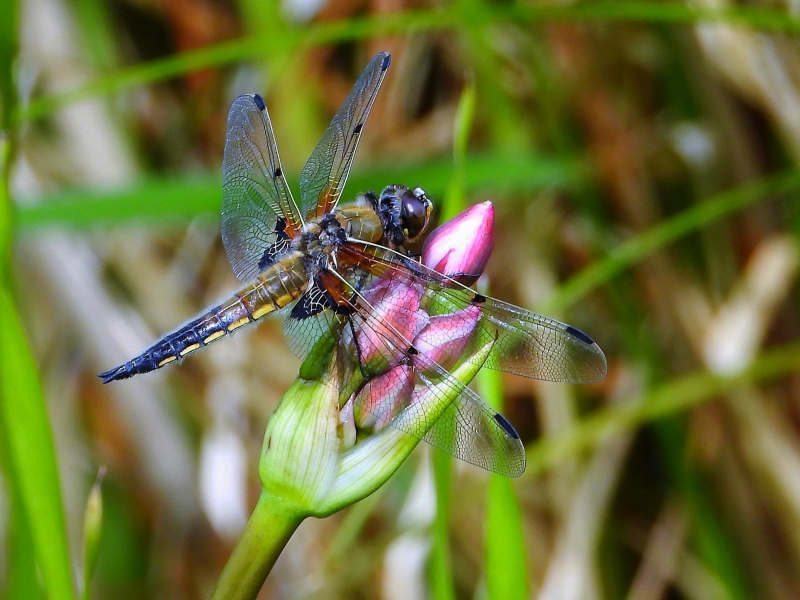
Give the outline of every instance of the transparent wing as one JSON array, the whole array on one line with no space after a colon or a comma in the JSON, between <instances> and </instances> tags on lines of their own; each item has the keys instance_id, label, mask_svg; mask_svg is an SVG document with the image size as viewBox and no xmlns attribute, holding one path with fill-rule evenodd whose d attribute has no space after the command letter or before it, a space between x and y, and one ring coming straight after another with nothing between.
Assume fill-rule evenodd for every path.
<instances>
[{"instance_id":1,"label":"transparent wing","mask_svg":"<svg viewBox=\"0 0 800 600\"><path fill-rule=\"evenodd\" d=\"M322 215L333 210L339 200L351 167L353 159L364 125L377 95L390 63L390 54L383 52L376 55L367 66L333 119L304 167L300 177L301 213L309 220Z\"/></svg>"},{"instance_id":2,"label":"transparent wing","mask_svg":"<svg viewBox=\"0 0 800 600\"><path fill-rule=\"evenodd\" d=\"M283 327L288 346L297 357L304 360L312 349L324 336L341 334L349 317L349 303L341 297L352 295L353 291L359 291L370 285L376 278L366 271L357 270L352 272L353 277L348 281L336 277L330 273L324 271L318 275L294 306L289 316L284 322Z\"/></svg>"},{"instance_id":3,"label":"transparent wing","mask_svg":"<svg viewBox=\"0 0 800 600\"><path fill-rule=\"evenodd\" d=\"M289 349L299 358L303 360L322 337L328 334L339 326L339 320L332 310L325 310L317 314L301 319L288 315L283 324L283 329Z\"/></svg>"},{"instance_id":4,"label":"transparent wing","mask_svg":"<svg viewBox=\"0 0 800 600\"><path fill-rule=\"evenodd\" d=\"M507 420L432 358L414 346L414 341L421 332L397 318L401 313L387 314L379 300L373 304L368 290L361 294L337 298L350 306L351 334L341 335L337 360L357 361L365 382L354 395L355 410L369 412L375 422L384 422L474 465L511 477L519 477L525 470L525 451L517 433ZM410 312L419 299L418 291L409 286L398 286L389 291L392 304Z\"/></svg>"},{"instance_id":5,"label":"transparent wing","mask_svg":"<svg viewBox=\"0 0 800 600\"><path fill-rule=\"evenodd\" d=\"M229 260L236 275L242 281L249 281L260 271L259 262L276 241L279 230L291 237L302 228L302 218L285 180L270 119L263 99L257 95L242 95L234 101L229 112L223 163L222 238Z\"/></svg>"},{"instance_id":6,"label":"transparent wing","mask_svg":"<svg viewBox=\"0 0 800 600\"><path fill-rule=\"evenodd\" d=\"M376 417L385 418L387 410L393 412L388 424L430 444L466 462L508 477L518 477L524 472L526 461L524 447L517 433L506 419L487 404L476 394L430 360L426 366L410 369L413 377L413 390L405 401L398 402L399 395L394 392L406 385L405 369L399 368L367 383L357 396L357 409L365 410ZM394 342L382 337L383 352L396 352ZM393 406L371 402L376 396L395 402Z\"/></svg>"},{"instance_id":7,"label":"transparent wing","mask_svg":"<svg viewBox=\"0 0 800 600\"><path fill-rule=\"evenodd\" d=\"M607 372L606 358L599 346L583 332L569 325L480 294L415 261L381 247L347 244L340 249L338 260L358 265L358 269L367 269L374 277L401 285L416 285L425 288L419 305L428 315L449 315L448 327L437 328L430 341L431 345L441 347L454 344L468 325L472 331L469 342L463 346L463 353L468 354L491 341L494 345L492 352L482 366L531 378L559 382L588 383L602 380Z\"/></svg>"}]
</instances>

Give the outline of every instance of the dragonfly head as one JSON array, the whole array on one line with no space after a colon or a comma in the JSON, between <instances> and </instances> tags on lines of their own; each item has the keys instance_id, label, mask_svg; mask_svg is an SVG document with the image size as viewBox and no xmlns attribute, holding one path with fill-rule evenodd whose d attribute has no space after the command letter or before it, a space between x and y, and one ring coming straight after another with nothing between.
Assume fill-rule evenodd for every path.
<instances>
[{"instance_id":1,"label":"dragonfly head","mask_svg":"<svg viewBox=\"0 0 800 600\"><path fill-rule=\"evenodd\" d=\"M407 241L416 239L427 226L432 210L432 203L421 188L410 189L403 185L395 184L385 187L378 198L372 193L366 194L381 222L384 232L384 240L391 248L403 248Z\"/></svg>"},{"instance_id":2,"label":"dragonfly head","mask_svg":"<svg viewBox=\"0 0 800 600\"><path fill-rule=\"evenodd\" d=\"M400 223L408 239L412 240L418 237L427 227L432 211L433 205L422 188L418 187L413 190L406 189L400 198L401 202L400 213Z\"/></svg>"}]
</instances>

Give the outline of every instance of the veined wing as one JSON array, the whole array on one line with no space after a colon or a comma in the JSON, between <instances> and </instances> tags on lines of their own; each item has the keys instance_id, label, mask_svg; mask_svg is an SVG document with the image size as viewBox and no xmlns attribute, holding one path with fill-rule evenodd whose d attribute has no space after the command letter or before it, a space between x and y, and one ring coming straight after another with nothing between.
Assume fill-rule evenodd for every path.
<instances>
[{"instance_id":1,"label":"veined wing","mask_svg":"<svg viewBox=\"0 0 800 600\"><path fill-rule=\"evenodd\" d=\"M263 99L257 95L241 95L233 103L229 112L223 164L222 237L229 260L236 275L242 281L249 281L261 270L259 265L265 253L281 237L293 237L302 227L301 214L292 196L283 173L270 119Z\"/></svg>"},{"instance_id":2,"label":"veined wing","mask_svg":"<svg viewBox=\"0 0 800 600\"><path fill-rule=\"evenodd\" d=\"M525 451L517 433L507 420L432 358L415 346L415 332L408 329L408 323L387 319L385 311L368 299L373 288L362 293L345 282L335 300L349 309L350 327L344 329L339 339L337 361L344 364L344 377L359 371L364 380L354 394L355 409L369 412L377 422L381 420L460 459L488 470L510 477L519 477L525 470ZM412 286L400 286L389 293L398 306L413 306L420 297ZM373 280L380 286L384 281Z\"/></svg>"},{"instance_id":3,"label":"veined wing","mask_svg":"<svg viewBox=\"0 0 800 600\"><path fill-rule=\"evenodd\" d=\"M343 246L339 253L340 262L356 264L378 278L399 284L423 286L425 290L419 306L429 315L452 315L448 328L442 328L430 342L433 346L450 344L463 328L458 324L459 314L472 329L470 341L463 349L467 356L477 348L493 341L495 347L482 366L531 378L557 382L588 383L602 380L607 372L606 358L599 346L586 334L572 326L483 295L413 260L382 247L354 242ZM477 323L471 324L477 313Z\"/></svg>"},{"instance_id":4,"label":"veined wing","mask_svg":"<svg viewBox=\"0 0 800 600\"><path fill-rule=\"evenodd\" d=\"M300 177L301 209L303 216L309 220L329 212L334 209L342 193L364 125L377 95L390 63L390 54L383 52L375 56L367 66L331 122L303 169Z\"/></svg>"}]
</instances>

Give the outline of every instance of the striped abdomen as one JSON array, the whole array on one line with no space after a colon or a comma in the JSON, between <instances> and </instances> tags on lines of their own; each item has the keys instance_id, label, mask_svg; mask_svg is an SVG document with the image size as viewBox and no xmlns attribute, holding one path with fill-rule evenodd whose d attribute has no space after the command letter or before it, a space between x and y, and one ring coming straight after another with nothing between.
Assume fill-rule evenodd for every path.
<instances>
[{"instance_id":1,"label":"striped abdomen","mask_svg":"<svg viewBox=\"0 0 800 600\"><path fill-rule=\"evenodd\" d=\"M307 274L300 253L295 253L275 263L263 272L250 284L236 293L229 299L165 337L138 356L115 368L100 374L103 383L131 377L136 374L149 372L169 364L247 324L284 307L301 296L308 286Z\"/></svg>"}]
</instances>

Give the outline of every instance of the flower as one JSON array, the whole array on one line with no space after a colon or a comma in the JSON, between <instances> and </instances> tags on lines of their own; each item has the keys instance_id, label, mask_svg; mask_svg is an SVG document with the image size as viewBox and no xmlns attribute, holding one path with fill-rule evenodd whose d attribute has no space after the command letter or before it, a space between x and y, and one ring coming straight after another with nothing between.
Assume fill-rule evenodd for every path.
<instances>
[{"instance_id":1,"label":"flower","mask_svg":"<svg viewBox=\"0 0 800 600\"><path fill-rule=\"evenodd\" d=\"M361 359L373 373L382 373L397 365L403 355L399 352L389 357L382 353L383 339L403 339L412 340L428 324L429 316L419 308L423 290L422 286L393 280L389 277L374 281L363 294L364 299L373 309L368 326L360 328L356 335Z\"/></svg>"},{"instance_id":2,"label":"flower","mask_svg":"<svg viewBox=\"0 0 800 600\"><path fill-rule=\"evenodd\" d=\"M448 276L465 285L473 285L482 273L492 252L494 240L494 208L489 200L464 211L452 219L441 225L430 234L423 245L422 252L422 263Z\"/></svg>"},{"instance_id":3,"label":"flower","mask_svg":"<svg viewBox=\"0 0 800 600\"><path fill-rule=\"evenodd\" d=\"M466 348L470 340L480 314L479 306L472 305L449 314L432 316L427 324L414 340L414 345L423 355L445 368L449 368L453 366Z\"/></svg>"},{"instance_id":4,"label":"flower","mask_svg":"<svg viewBox=\"0 0 800 600\"><path fill-rule=\"evenodd\" d=\"M461 389L440 376L442 367L465 385L475 376L492 347L492 339L481 347L470 345L481 314L478 305L455 306L427 298L425 285L391 273L373 281L360 294L371 308L368 318L351 332L342 322L318 340L301 367L300 375L269 421L259 470L265 492L278 498L293 514L322 516L335 511L379 488L418 443L419 433L432 426L457 397ZM477 280L487 263L493 240L494 211L490 201L470 208L435 230L423 248L422 264L464 282ZM363 369L351 370L356 359ZM405 410L423 404L424 410ZM463 352L469 352L469 359L462 360ZM414 351L408 351L409 341Z\"/></svg>"},{"instance_id":5,"label":"flower","mask_svg":"<svg viewBox=\"0 0 800 600\"><path fill-rule=\"evenodd\" d=\"M230 597L230 590L236 590L237 597L254 597L285 544L302 521L309 516L325 517L361 500L382 486L433 428L448 418L463 388L453 382L468 386L492 351L494 339L473 340L480 313L478 306L455 306L450 300L431 300L423 284L389 274L362 290L362 296L373 308L366 322L351 328L352 322L336 320L318 337L302 363L297 379L286 393L268 423L258 468L263 491L243 534L218 583L214 597ZM435 232L436 237L423 255L423 264L465 282L477 279L486 263L493 239L493 210L488 202L467 211ZM442 377L437 364L449 370L450 377Z\"/></svg>"},{"instance_id":6,"label":"flower","mask_svg":"<svg viewBox=\"0 0 800 600\"><path fill-rule=\"evenodd\" d=\"M480 315L479 307L472 305L442 314L429 315L420 304L424 290L422 286L394 280L390 276L373 282L364 293L364 297L373 306L376 317L356 333L362 359L376 375L350 398L345 406L347 416L352 412L356 429L379 432L420 394L412 366L427 376L436 376L436 365L449 369L455 366L471 340ZM433 231L423 246L422 257L423 264L462 283L472 283L480 277L491 253L494 236L494 208L488 201L468 209ZM387 339L395 346L402 340L410 340L418 355L412 357L411 365L400 363L405 358L402 350L389 358L381 353Z\"/></svg>"},{"instance_id":7,"label":"flower","mask_svg":"<svg viewBox=\"0 0 800 600\"><path fill-rule=\"evenodd\" d=\"M370 381L358 395L358 402L354 409L355 424L360 429L368 429L381 430L407 405L414 390L414 379L411 365L401 364Z\"/></svg>"}]
</instances>

